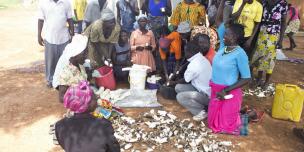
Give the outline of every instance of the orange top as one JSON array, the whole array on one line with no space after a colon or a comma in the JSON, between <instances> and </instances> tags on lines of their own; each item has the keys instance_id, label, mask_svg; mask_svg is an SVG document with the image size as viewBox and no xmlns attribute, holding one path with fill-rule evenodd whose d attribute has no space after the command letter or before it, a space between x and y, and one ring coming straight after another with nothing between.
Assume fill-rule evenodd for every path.
<instances>
[{"instance_id":1,"label":"orange top","mask_svg":"<svg viewBox=\"0 0 304 152\"><path fill-rule=\"evenodd\" d=\"M211 46L210 48L206 56L205 56L209 61L212 66L212 62L215 55L215 51Z\"/></svg>"},{"instance_id":2,"label":"orange top","mask_svg":"<svg viewBox=\"0 0 304 152\"><path fill-rule=\"evenodd\" d=\"M172 41L170 45L170 53L175 53L175 57L176 59L177 60L181 59L181 37L179 33L175 31L173 31L173 32L169 34L166 38L171 40ZM159 47L160 56L162 60L166 60L167 56L167 54L160 48Z\"/></svg>"}]
</instances>

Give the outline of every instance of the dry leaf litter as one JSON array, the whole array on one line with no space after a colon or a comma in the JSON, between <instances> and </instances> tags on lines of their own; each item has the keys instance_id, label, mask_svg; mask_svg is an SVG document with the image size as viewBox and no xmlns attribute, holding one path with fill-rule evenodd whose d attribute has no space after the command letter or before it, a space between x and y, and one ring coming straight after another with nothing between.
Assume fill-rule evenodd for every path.
<instances>
[{"instance_id":1,"label":"dry leaf litter","mask_svg":"<svg viewBox=\"0 0 304 152\"><path fill-rule=\"evenodd\" d=\"M272 83L268 85L266 89L262 89L261 87L258 87L254 89L247 89L243 92L244 96L255 96L259 98L262 98L272 96L275 94L275 85L276 84Z\"/></svg>"},{"instance_id":2,"label":"dry leaf litter","mask_svg":"<svg viewBox=\"0 0 304 152\"><path fill-rule=\"evenodd\" d=\"M121 146L121 151L141 152L137 149L135 149L134 143L145 143L146 146L144 151L148 152L157 151L163 144L168 143L173 144L179 151L190 152L230 152L233 146L230 141L220 141L216 140L216 137L212 135L210 130L205 126L203 122L198 125L194 125L189 119L185 119L181 120L171 113L164 111L160 110L156 111L155 110L151 110L147 112L135 119L125 116L119 117L113 121L113 126L115 130L115 136L118 140Z\"/></svg>"}]
</instances>

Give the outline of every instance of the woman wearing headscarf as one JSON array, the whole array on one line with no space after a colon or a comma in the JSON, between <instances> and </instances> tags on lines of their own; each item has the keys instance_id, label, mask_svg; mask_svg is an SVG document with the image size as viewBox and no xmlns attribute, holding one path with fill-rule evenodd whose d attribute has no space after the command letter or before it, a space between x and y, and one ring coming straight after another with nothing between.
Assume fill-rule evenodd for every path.
<instances>
[{"instance_id":1,"label":"woman wearing headscarf","mask_svg":"<svg viewBox=\"0 0 304 152\"><path fill-rule=\"evenodd\" d=\"M74 112L74 115L70 117L66 117L60 120L53 125L51 125L51 134L53 134L53 140L55 144L59 144L66 152L120 152L120 146L114 135L114 130L110 121L109 121L104 118L95 118L91 113L96 109L97 105L96 97L95 96L87 81L81 81L77 86L73 86L69 88L64 96L64 107L73 112Z\"/></svg>"},{"instance_id":2,"label":"woman wearing headscarf","mask_svg":"<svg viewBox=\"0 0 304 152\"><path fill-rule=\"evenodd\" d=\"M147 24L148 20L146 16L141 14L138 18L137 22L139 27L137 30L133 31L130 38L131 52L131 60L134 64L145 65L150 67L152 71L156 71L154 56L153 58L152 51L154 51L156 47L155 38L153 33L151 30L147 30Z\"/></svg>"},{"instance_id":3,"label":"woman wearing headscarf","mask_svg":"<svg viewBox=\"0 0 304 152\"><path fill-rule=\"evenodd\" d=\"M116 23L115 18L115 14L109 9L107 8L103 10L103 11L100 19L91 24L85 31L84 33L88 38L88 58L92 61L96 62L98 67L105 65L104 62L105 60L111 61L111 56L114 45L118 42L119 37L120 33L120 27L118 23Z\"/></svg>"},{"instance_id":4,"label":"woman wearing headscarf","mask_svg":"<svg viewBox=\"0 0 304 152\"><path fill-rule=\"evenodd\" d=\"M67 46L63 52L63 54L60 58L58 62L54 73L53 82L53 87L59 90L59 99L62 103L63 101L63 97L68 87L72 86L77 85L80 81L87 80L88 76L85 69L83 65L87 56L87 48L88 38L85 36L78 34L73 37L73 38L71 43L67 45Z\"/></svg>"}]
</instances>

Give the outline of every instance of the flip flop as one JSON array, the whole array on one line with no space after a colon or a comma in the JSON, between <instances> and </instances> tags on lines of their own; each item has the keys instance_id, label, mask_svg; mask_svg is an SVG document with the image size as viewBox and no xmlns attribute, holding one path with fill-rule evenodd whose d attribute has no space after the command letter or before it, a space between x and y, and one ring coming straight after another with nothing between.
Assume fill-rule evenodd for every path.
<instances>
[{"instance_id":1,"label":"flip flop","mask_svg":"<svg viewBox=\"0 0 304 152\"><path fill-rule=\"evenodd\" d=\"M248 104L247 106L246 104L245 106L241 108L240 113L242 114L246 114L249 108Z\"/></svg>"},{"instance_id":2,"label":"flip flop","mask_svg":"<svg viewBox=\"0 0 304 152\"><path fill-rule=\"evenodd\" d=\"M256 115L256 119L251 119L250 122L252 122L256 123L262 120L262 119L264 115L264 111L259 111L255 110Z\"/></svg>"}]
</instances>

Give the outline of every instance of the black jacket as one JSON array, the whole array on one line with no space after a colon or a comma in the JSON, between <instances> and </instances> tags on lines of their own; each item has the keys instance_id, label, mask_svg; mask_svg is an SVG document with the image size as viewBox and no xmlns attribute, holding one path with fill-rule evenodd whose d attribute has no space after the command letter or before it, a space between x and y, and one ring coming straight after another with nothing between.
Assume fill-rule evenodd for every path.
<instances>
[{"instance_id":1,"label":"black jacket","mask_svg":"<svg viewBox=\"0 0 304 152\"><path fill-rule=\"evenodd\" d=\"M101 119L95 118L89 114L77 114L70 118L65 118L57 122L55 126L55 133L60 146L67 152L120 152L120 146L114 135L114 131L111 122L105 119Z\"/></svg>"}]
</instances>

